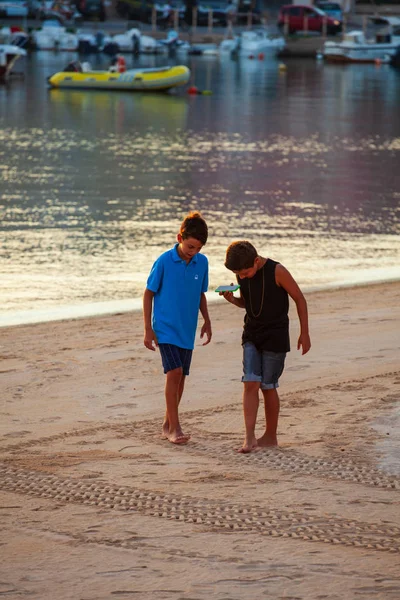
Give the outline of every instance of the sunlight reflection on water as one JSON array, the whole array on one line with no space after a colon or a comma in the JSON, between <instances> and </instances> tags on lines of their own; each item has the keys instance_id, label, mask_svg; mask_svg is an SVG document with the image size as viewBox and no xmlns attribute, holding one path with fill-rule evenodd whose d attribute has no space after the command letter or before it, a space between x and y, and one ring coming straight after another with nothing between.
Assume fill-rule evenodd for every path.
<instances>
[{"instance_id":1,"label":"sunlight reflection on water","mask_svg":"<svg viewBox=\"0 0 400 600\"><path fill-rule=\"evenodd\" d=\"M20 106L23 115L12 116L23 96L17 94L9 116L0 129L1 233L1 310L6 318L17 311L53 309L65 305L90 305L95 311L94 303L109 303L140 298L151 264L160 253L172 245L183 214L194 208L201 210L209 223L210 237L204 250L210 259L210 288L232 279L223 265L226 246L234 239L251 239L261 253L281 261L306 288L400 278L400 198L397 175L400 139L395 103L393 107L391 135L384 131L384 113L360 127L357 115L353 131L349 126L348 114L359 95L359 72L349 79L350 70L322 70L314 65L302 67L309 78L301 82L288 70L284 82L277 77L274 63L240 72L237 65L217 65L215 73L199 60L196 75L211 80L215 95L189 100L184 96L141 95L54 91L43 96L42 84L33 79L32 100L41 111L38 117ZM379 86L386 111L399 85L395 80L376 80L382 74L366 70L365 74ZM329 76L335 83L340 72L347 83L345 98L324 87ZM331 122L324 117L328 108L340 116ZM44 69L43 56L35 58L38 74ZM314 109L299 116L299 108L308 104ZM229 97L217 77L232 89ZM0 108L5 101L0 90ZM243 91L251 92L244 100Z\"/></svg>"}]
</instances>

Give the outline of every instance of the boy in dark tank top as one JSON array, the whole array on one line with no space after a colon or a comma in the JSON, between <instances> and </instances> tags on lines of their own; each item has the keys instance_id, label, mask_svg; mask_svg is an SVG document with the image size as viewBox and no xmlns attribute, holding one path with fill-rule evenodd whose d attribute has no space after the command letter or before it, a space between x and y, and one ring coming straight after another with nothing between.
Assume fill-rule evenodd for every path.
<instances>
[{"instance_id":1,"label":"boy in dark tank top","mask_svg":"<svg viewBox=\"0 0 400 600\"><path fill-rule=\"evenodd\" d=\"M311 346L309 333L307 303L298 285L287 269L277 262L259 256L254 246L247 241L236 241L227 248L225 266L236 274L240 289L240 297L235 297L232 292L220 292L227 301L246 311L242 338L243 354L243 405L245 428L245 440L239 452L248 453L258 448L277 445L277 431L280 403L277 391L279 378L283 371L286 354L290 349L289 330L289 296L295 301L300 324L300 334L298 339L297 348L302 348L302 354L306 354ZM257 440L255 430L259 401L259 392L260 388L264 398L266 425L265 433Z\"/></svg>"}]
</instances>

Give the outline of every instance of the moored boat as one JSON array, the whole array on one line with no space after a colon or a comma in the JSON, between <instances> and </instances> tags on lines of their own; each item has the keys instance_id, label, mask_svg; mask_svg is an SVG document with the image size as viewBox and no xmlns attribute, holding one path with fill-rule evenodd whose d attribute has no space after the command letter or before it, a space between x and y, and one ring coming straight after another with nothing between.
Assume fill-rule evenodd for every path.
<instances>
[{"instance_id":1,"label":"moored boat","mask_svg":"<svg viewBox=\"0 0 400 600\"><path fill-rule=\"evenodd\" d=\"M26 52L24 49L12 44L0 44L0 83L5 83L8 79L13 68L17 60L22 56L26 56Z\"/></svg>"},{"instance_id":2,"label":"moored boat","mask_svg":"<svg viewBox=\"0 0 400 600\"><path fill-rule=\"evenodd\" d=\"M140 30L136 28L133 28L122 34L118 34L108 37L103 46L103 51L107 54L114 55L115 53L152 54L163 54L167 52L166 46L150 36L142 34Z\"/></svg>"},{"instance_id":3,"label":"moored boat","mask_svg":"<svg viewBox=\"0 0 400 600\"><path fill-rule=\"evenodd\" d=\"M400 18L394 17L381 17L378 22L385 25L385 29L377 32L374 38L369 40L362 30L354 30L344 34L342 41L338 42L326 41L324 45L323 55L325 59L330 62L342 62L372 63L377 61L388 62L391 56L396 54L397 50L400 45Z\"/></svg>"},{"instance_id":4,"label":"moored boat","mask_svg":"<svg viewBox=\"0 0 400 600\"><path fill-rule=\"evenodd\" d=\"M390 61L390 65L397 68L400 68L400 45L397 49L396 53L391 56Z\"/></svg>"},{"instance_id":5,"label":"moored boat","mask_svg":"<svg viewBox=\"0 0 400 600\"><path fill-rule=\"evenodd\" d=\"M255 56L262 52L273 56L280 52L285 46L285 39L281 36L272 36L266 29L257 29L253 31L245 31L240 34L239 51L240 54L248 56Z\"/></svg>"},{"instance_id":6,"label":"moored boat","mask_svg":"<svg viewBox=\"0 0 400 600\"><path fill-rule=\"evenodd\" d=\"M180 65L171 67L135 69L125 71L121 73L113 71L93 71L89 69L85 70L79 69L73 70L69 67L65 70L54 74L48 78L49 85L53 88L76 89L89 89L137 91L165 91L175 87L184 85L189 81L190 75L190 70L185 66Z\"/></svg>"},{"instance_id":7,"label":"moored boat","mask_svg":"<svg viewBox=\"0 0 400 600\"><path fill-rule=\"evenodd\" d=\"M38 50L49 50L72 51L77 51L79 44L79 42L77 34L70 32L56 21L49 21L44 21L42 28L32 32L32 40L34 48Z\"/></svg>"}]
</instances>

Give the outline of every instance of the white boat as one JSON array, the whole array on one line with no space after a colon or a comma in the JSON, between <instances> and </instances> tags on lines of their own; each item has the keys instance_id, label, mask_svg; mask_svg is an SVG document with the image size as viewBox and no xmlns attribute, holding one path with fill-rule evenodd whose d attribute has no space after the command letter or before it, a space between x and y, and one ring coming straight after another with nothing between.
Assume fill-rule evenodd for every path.
<instances>
[{"instance_id":1,"label":"white boat","mask_svg":"<svg viewBox=\"0 0 400 600\"><path fill-rule=\"evenodd\" d=\"M77 51L79 44L78 36L76 34L68 32L66 28L61 25L56 21L49 20L44 22L42 28L32 32L32 40L34 45L37 50L49 50L72 51Z\"/></svg>"},{"instance_id":2,"label":"white boat","mask_svg":"<svg viewBox=\"0 0 400 600\"><path fill-rule=\"evenodd\" d=\"M275 55L285 47L285 39L281 36L272 36L267 30L261 29L256 29L258 30L245 31L240 34L239 48L239 52L241 55L252 56L256 56L262 53Z\"/></svg>"},{"instance_id":3,"label":"white boat","mask_svg":"<svg viewBox=\"0 0 400 600\"><path fill-rule=\"evenodd\" d=\"M140 40L140 54L165 54L169 51L164 45L150 36L145 35L141 35Z\"/></svg>"},{"instance_id":4,"label":"white boat","mask_svg":"<svg viewBox=\"0 0 400 600\"><path fill-rule=\"evenodd\" d=\"M110 54L122 53L147 54L165 54L168 50L165 45L159 42L150 36L142 35L139 29L133 28L122 34L116 34L107 39L105 44L104 42L103 52Z\"/></svg>"},{"instance_id":5,"label":"white boat","mask_svg":"<svg viewBox=\"0 0 400 600\"><path fill-rule=\"evenodd\" d=\"M3 83L7 82L7 81L16 61L22 56L26 56L26 52L24 49L12 44L0 44L0 82Z\"/></svg>"},{"instance_id":6,"label":"white boat","mask_svg":"<svg viewBox=\"0 0 400 600\"><path fill-rule=\"evenodd\" d=\"M0 28L0 44L10 44L18 46L24 48L28 45L29 39L29 35L22 30L18 29L12 30L10 27L4 26Z\"/></svg>"},{"instance_id":7,"label":"white boat","mask_svg":"<svg viewBox=\"0 0 400 600\"><path fill-rule=\"evenodd\" d=\"M136 28L133 28L122 34L117 34L112 36L108 39L108 43L113 44L118 48L118 52L138 53L140 49L140 44L141 34L140 30Z\"/></svg>"},{"instance_id":8,"label":"white boat","mask_svg":"<svg viewBox=\"0 0 400 600\"><path fill-rule=\"evenodd\" d=\"M11 33L11 28L7 26L1 26L0 29L0 44L9 44L11 40L12 32Z\"/></svg>"},{"instance_id":9,"label":"white boat","mask_svg":"<svg viewBox=\"0 0 400 600\"><path fill-rule=\"evenodd\" d=\"M236 36L232 39L226 39L222 40L219 46L219 50L221 54L227 53L231 53L236 52L239 50L240 42L240 36Z\"/></svg>"},{"instance_id":10,"label":"white boat","mask_svg":"<svg viewBox=\"0 0 400 600\"><path fill-rule=\"evenodd\" d=\"M216 43L201 43L191 44L188 42L184 42L176 47L176 51L180 53L184 53L190 55L212 56L216 56L220 53Z\"/></svg>"},{"instance_id":11,"label":"white boat","mask_svg":"<svg viewBox=\"0 0 400 600\"><path fill-rule=\"evenodd\" d=\"M354 30L344 34L341 42L336 42L328 41L324 43L323 55L325 59L330 62L346 62L369 63L378 61L387 62L390 60L390 56L396 54L397 49L400 45L400 18L394 17L383 17L375 20L374 21L384 25L384 29L376 32L374 38L369 38L360 30Z\"/></svg>"},{"instance_id":12,"label":"white boat","mask_svg":"<svg viewBox=\"0 0 400 600\"><path fill-rule=\"evenodd\" d=\"M226 55L230 53L238 53L243 56L252 57L256 57L262 54L274 56L285 47L285 40L282 36L275 37L269 34L266 30L261 29L259 30L242 32L239 36L236 36L232 39L225 39L218 45L214 43L202 43L190 45L187 41L176 47L177 52L184 52L188 54L194 54L215 56L218 55Z\"/></svg>"}]
</instances>

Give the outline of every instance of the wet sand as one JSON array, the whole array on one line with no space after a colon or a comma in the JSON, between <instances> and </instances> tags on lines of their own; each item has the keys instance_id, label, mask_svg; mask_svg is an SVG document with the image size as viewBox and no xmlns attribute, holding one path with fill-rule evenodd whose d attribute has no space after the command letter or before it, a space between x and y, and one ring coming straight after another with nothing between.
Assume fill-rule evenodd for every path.
<instances>
[{"instance_id":1,"label":"wet sand","mask_svg":"<svg viewBox=\"0 0 400 600\"><path fill-rule=\"evenodd\" d=\"M2 527L0 574L0 595L8 598L69 599L96 600L133 597L182 600L275 598L298 599L400 598L400 467L395 458L399 441L389 423L398 410L400 395L400 282L308 294L312 350L304 357L296 349L298 326L294 309L291 316L292 348L280 386L281 406L278 449L268 449L246 456L236 452L242 441L240 338L243 312L223 302L210 306L214 335L210 346L197 345L181 408L182 425L193 437L187 446L177 447L160 438L164 379L158 353L151 353L142 346L142 315L134 313L0 329L1 418L0 423L0 511ZM261 405L258 430L262 432L263 414Z\"/></svg>"}]
</instances>

